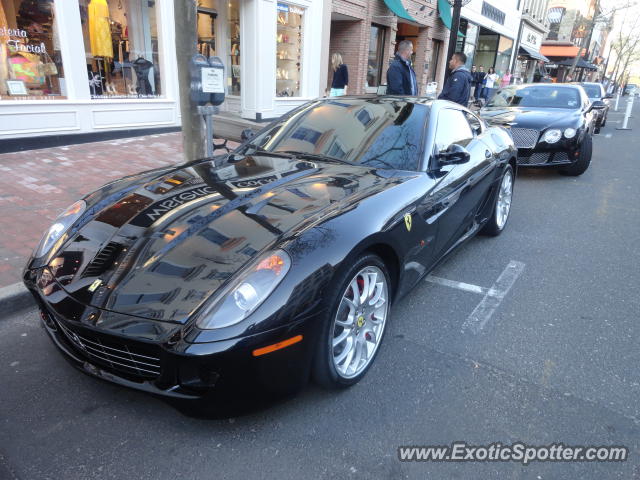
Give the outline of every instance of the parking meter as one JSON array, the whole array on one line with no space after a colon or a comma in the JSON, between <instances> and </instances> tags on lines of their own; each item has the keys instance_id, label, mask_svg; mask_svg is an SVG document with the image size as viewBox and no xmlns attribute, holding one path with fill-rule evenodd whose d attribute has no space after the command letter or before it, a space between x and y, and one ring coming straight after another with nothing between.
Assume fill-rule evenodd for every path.
<instances>
[{"instance_id":1,"label":"parking meter","mask_svg":"<svg viewBox=\"0 0 640 480\"><path fill-rule=\"evenodd\" d=\"M203 55L198 54L192 57L190 65L190 95L193 102L198 105L203 106L209 103L215 106L222 104L225 98L225 85L224 66L219 57L211 57L208 59Z\"/></svg>"},{"instance_id":2,"label":"parking meter","mask_svg":"<svg viewBox=\"0 0 640 480\"><path fill-rule=\"evenodd\" d=\"M216 56L217 57L209 57L209 67L203 69L202 77L203 81L203 91L211 94L211 102L215 107L223 103L225 99L225 75L224 66L220 58Z\"/></svg>"},{"instance_id":3,"label":"parking meter","mask_svg":"<svg viewBox=\"0 0 640 480\"><path fill-rule=\"evenodd\" d=\"M190 74L190 97L192 102L198 105L204 105L210 101L210 93L205 92L203 89L202 80L203 76L202 72L204 68L209 68L209 64L206 57L203 55L194 55L191 60L189 68Z\"/></svg>"}]
</instances>

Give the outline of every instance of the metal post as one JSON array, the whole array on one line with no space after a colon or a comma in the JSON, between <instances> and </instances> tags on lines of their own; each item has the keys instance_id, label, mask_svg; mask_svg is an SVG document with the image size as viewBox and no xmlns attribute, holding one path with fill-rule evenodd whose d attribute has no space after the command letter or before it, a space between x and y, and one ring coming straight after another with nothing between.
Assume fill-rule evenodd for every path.
<instances>
[{"instance_id":1,"label":"metal post","mask_svg":"<svg viewBox=\"0 0 640 480\"><path fill-rule=\"evenodd\" d=\"M623 121L623 125L621 128L617 128L617 130L630 130L630 128L628 128L628 121L631 114L632 109L633 105L633 96L630 96L630 97L627 102L627 106L624 119Z\"/></svg>"},{"instance_id":2,"label":"metal post","mask_svg":"<svg viewBox=\"0 0 640 480\"><path fill-rule=\"evenodd\" d=\"M620 97L620 93L618 88L616 88L616 99L614 111L618 112L619 101Z\"/></svg>"},{"instance_id":3,"label":"metal post","mask_svg":"<svg viewBox=\"0 0 640 480\"><path fill-rule=\"evenodd\" d=\"M205 119L206 133L206 137L205 141L206 145L206 157L212 157L214 152L213 135L213 129L212 116L218 113L218 108L215 106L208 105L206 106L198 106L197 108L198 114L202 115Z\"/></svg>"}]
</instances>

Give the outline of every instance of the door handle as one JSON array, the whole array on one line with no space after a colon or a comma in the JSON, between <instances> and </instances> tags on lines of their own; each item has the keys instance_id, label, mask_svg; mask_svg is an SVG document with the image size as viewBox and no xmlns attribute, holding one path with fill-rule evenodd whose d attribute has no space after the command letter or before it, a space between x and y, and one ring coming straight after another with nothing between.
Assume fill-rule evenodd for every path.
<instances>
[{"instance_id":1,"label":"door handle","mask_svg":"<svg viewBox=\"0 0 640 480\"><path fill-rule=\"evenodd\" d=\"M491 152L489 150L485 150L485 157L486 159L490 159L492 156Z\"/></svg>"}]
</instances>

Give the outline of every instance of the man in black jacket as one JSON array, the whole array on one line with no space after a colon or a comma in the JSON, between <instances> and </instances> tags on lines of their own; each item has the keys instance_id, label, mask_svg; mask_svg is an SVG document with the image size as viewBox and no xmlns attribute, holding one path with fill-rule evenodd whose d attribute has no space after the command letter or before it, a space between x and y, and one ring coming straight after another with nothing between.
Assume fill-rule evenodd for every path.
<instances>
[{"instance_id":1,"label":"man in black jacket","mask_svg":"<svg viewBox=\"0 0 640 480\"><path fill-rule=\"evenodd\" d=\"M413 52L413 44L409 41L405 40L399 43L397 52L393 61L387 71L387 88L386 93L390 95L417 95L418 93L416 76L411 64L410 58Z\"/></svg>"},{"instance_id":2,"label":"man in black jacket","mask_svg":"<svg viewBox=\"0 0 640 480\"><path fill-rule=\"evenodd\" d=\"M454 54L449 62L449 66L451 73L447 80L441 93L438 98L451 101L467 107L470 95L471 87L473 80L472 75L465 66L467 56L463 53L459 52Z\"/></svg>"}]
</instances>

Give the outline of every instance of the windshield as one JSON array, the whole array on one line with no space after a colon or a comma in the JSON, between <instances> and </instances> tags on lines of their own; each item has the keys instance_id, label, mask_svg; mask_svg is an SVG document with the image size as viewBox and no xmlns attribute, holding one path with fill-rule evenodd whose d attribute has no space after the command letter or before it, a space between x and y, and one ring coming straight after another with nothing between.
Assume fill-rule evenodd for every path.
<instances>
[{"instance_id":1,"label":"windshield","mask_svg":"<svg viewBox=\"0 0 640 480\"><path fill-rule=\"evenodd\" d=\"M489 107L501 107L516 106L527 107L577 109L580 105L580 97L578 89L574 87L558 86L537 86L532 86L520 87L514 86L505 88L498 91L493 98L487 105Z\"/></svg>"},{"instance_id":2,"label":"windshield","mask_svg":"<svg viewBox=\"0 0 640 480\"><path fill-rule=\"evenodd\" d=\"M587 85L583 84L582 86L586 92L588 97L591 99L600 99L602 98L601 89L599 85Z\"/></svg>"},{"instance_id":3,"label":"windshield","mask_svg":"<svg viewBox=\"0 0 640 480\"><path fill-rule=\"evenodd\" d=\"M379 168L417 171L419 163L419 154L428 115L429 107L399 100L382 98L366 99L339 98L339 100L317 101L304 105L283 121L278 123L251 139L250 144L237 151L241 153L250 153L257 149L275 153L279 152L290 154L296 153L318 155L349 162Z\"/></svg>"}]
</instances>

